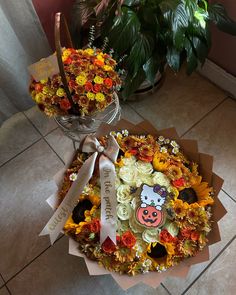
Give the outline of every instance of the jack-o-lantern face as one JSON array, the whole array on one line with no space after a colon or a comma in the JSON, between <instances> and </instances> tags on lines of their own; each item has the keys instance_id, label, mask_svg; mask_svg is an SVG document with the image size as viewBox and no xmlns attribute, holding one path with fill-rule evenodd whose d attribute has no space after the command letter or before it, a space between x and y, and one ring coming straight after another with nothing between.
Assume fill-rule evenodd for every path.
<instances>
[{"instance_id":1,"label":"jack-o-lantern face","mask_svg":"<svg viewBox=\"0 0 236 295\"><path fill-rule=\"evenodd\" d=\"M139 223L146 226L147 227L157 227L163 224L164 218L164 212L156 209L154 206L148 206L146 207L139 207L136 212L136 217Z\"/></svg>"}]
</instances>

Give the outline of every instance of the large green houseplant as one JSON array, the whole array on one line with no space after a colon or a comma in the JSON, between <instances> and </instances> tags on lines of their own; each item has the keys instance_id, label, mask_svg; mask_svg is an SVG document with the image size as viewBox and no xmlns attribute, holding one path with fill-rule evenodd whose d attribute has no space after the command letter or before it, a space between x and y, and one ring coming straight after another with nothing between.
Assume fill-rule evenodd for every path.
<instances>
[{"instance_id":1,"label":"large green houseplant","mask_svg":"<svg viewBox=\"0 0 236 295\"><path fill-rule=\"evenodd\" d=\"M124 99L128 98L139 86L145 79L153 84L157 72L162 73L166 63L177 72L185 60L187 61L187 72L190 74L196 69L199 63L203 64L208 54L211 44L211 35L209 26L211 22L215 23L219 29L229 34L236 35L236 22L231 19L227 14L223 5L205 0L114 0L89 0L85 1L81 0L76 0L73 9L73 18L74 26L83 30L83 26L94 24L99 28L101 37L107 36L109 40L109 44L119 56L127 55L123 62L127 73L122 95Z\"/></svg>"}]
</instances>

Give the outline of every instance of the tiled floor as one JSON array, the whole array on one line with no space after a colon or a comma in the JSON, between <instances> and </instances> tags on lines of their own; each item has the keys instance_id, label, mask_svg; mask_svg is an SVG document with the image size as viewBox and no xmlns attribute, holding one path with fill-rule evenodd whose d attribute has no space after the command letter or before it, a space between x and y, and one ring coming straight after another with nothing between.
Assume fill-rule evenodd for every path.
<instances>
[{"instance_id":1,"label":"tiled floor","mask_svg":"<svg viewBox=\"0 0 236 295\"><path fill-rule=\"evenodd\" d=\"M44 200L56 189L52 177L63 165L64 152L72 146L71 141L63 135L53 120L49 120L35 108L17 114L4 123L0 130L0 185L1 189L0 208L0 295L14 294L13 295L37 294L54 295L66 294L91 295L108 294L151 295L186 294L190 295L221 294L231 295L235 294L236 282L235 267L236 263L236 195L235 191L236 185L236 101L230 98L222 91L196 73L189 78L182 72L176 76L168 70L166 80L162 88L154 93L138 99L138 101L122 105L123 117L136 123L140 122L144 118L149 120L158 128L175 126L182 137L198 140L200 150L211 154L215 156L214 171L226 180L219 197L229 213L220 222L222 241L210 247L211 260L194 266L193 265L186 279L168 278L156 289L140 284L124 292L109 275L98 277L89 277L83 260L67 254L68 242L66 237L62 237L51 247L47 238L37 236L52 212Z\"/></svg>"}]
</instances>

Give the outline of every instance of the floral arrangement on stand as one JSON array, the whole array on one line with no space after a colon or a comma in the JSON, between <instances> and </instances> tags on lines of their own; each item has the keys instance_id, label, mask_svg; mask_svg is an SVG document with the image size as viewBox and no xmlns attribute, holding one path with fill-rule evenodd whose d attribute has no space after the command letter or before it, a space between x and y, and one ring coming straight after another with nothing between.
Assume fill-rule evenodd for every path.
<instances>
[{"instance_id":1,"label":"floral arrangement on stand","mask_svg":"<svg viewBox=\"0 0 236 295\"><path fill-rule=\"evenodd\" d=\"M113 93L120 90L121 85L121 81L118 74L115 69L117 63L110 55L97 48L92 48L81 49L65 48L62 49L62 59L68 86L72 99L69 98L64 88L60 74L56 74L51 77L47 77L38 81L32 78L29 89L31 96L41 110L48 116L63 115L78 115L82 116L91 115L99 111L103 111L113 100Z\"/></svg>"},{"instance_id":2,"label":"floral arrangement on stand","mask_svg":"<svg viewBox=\"0 0 236 295\"><path fill-rule=\"evenodd\" d=\"M124 274L134 275L151 271L162 272L178 264L185 259L194 256L205 247L208 241L208 236L212 226L212 207L214 203L214 192L212 187L204 181L199 173L197 164L187 158L176 141L162 136L146 135L131 135L126 129L121 132L113 132L108 136L100 136L99 143L106 148L109 136L113 136L119 145L119 154L115 164L116 177L115 182L117 207L116 208L116 244L108 237L101 245L100 241L101 217L101 188L99 168L97 164L89 182L84 188L72 213L64 225L64 232L78 242L79 250L90 259L95 260L108 270ZM90 154L83 152L78 152L69 168L65 172L63 183L58 193L60 202L64 199L70 188L77 179L77 175Z\"/></svg>"}]
</instances>

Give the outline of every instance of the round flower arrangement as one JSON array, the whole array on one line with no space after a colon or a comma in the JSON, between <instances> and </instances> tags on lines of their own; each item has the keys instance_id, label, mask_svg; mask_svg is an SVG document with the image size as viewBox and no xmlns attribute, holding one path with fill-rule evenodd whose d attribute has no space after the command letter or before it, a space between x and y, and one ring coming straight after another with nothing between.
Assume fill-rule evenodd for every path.
<instances>
[{"instance_id":1,"label":"round flower arrangement","mask_svg":"<svg viewBox=\"0 0 236 295\"><path fill-rule=\"evenodd\" d=\"M80 196L78 203L64 226L64 232L78 242L79 248L89 259L96 260L108 270L133 275L150 271L163 271L179 263L186 258L194 256L207 244L207 236L211 229L211 208L214 202L213 195L213 190L202 178L198 171L198 165L186 158L176 141L161 136L157 137L150 135L130 135L126 129L121 132L112 134L120 146L118 158L115 164L116 178L115 182L117 203L116 230L116 245L108 238L100 245L100 222L101 206L99 169L97 164L92 177ZM66 172L63 184L59 192L59 196L62 200L77 177L77 173L90 154L79 152ZM107 140L106 136L99 139L102 145L106 146Z\"/></svg>"},{"instance_id":2,"label":"round flower arrangement","mask_svg":"<svg viewBox=\"0 0 236 295\"><path fill-rule=\"evenodd\" d=\"M41 110L45 112L48 116L73 114L82 116L91 115L98 111L102 111L113 101L113 93L121 88L121 81L115 69L116 65L116 61L107 53L103 53L100 49L94 48L89 48L82 50L71 49L69 48L62 51L62 59L69 90L71 94L72 100L68 99L66 92L64 88L60 74L53 75L51 78L47 78L39 81L38 82L32 79L29 89L33 99L38 105Z\"/></svg>"}]
</instances>

